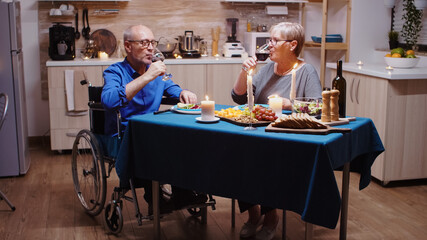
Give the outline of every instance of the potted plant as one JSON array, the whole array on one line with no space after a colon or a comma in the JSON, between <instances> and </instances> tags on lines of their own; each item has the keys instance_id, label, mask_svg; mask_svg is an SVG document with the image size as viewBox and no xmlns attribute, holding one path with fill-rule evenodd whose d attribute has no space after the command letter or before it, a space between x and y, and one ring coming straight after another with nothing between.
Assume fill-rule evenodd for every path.
<instances>
[{"instance_id":1,"label":"potted plant","mask_svg":"<svg viewBox=\"0 0 427 240\"><path fill-rule=\"evenodd\" d=\"M398 47L398 41L399 33L396 31L392 30L388 32L389 44L389 46L390 50L391 50Z\"/></svg>"},{"instance_id":2,"label":"potted plant","mask_svg":"<svg viewBox=\"0 0 427 240\"><path fill-rule=\"evenodd\" d=\"M406 44L406 48L411 49L416 48L417 41L419 36L419 34L422 28L422 12L421 10L417 10L414 4L414 0L404 0L403 4L405 13L402 17L402 20L405 20L404 25L403 25L401 34Z\"/></svg>"}]
</instances>

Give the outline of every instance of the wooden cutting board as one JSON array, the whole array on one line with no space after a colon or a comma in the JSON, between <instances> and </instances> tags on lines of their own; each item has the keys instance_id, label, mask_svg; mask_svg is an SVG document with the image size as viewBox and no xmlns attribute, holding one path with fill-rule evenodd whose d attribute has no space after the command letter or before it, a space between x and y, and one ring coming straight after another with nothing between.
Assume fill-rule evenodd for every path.
<instances>
[{"instance_id":1,"label":"wooden cutting board","mask_svg":"<svg viewBox=\"0 0 427 240\"><path fill-rule=\"evenodd\" d=\"M338 128L327 126L327 128L325 129L297 129L287 128L283 128L273 127L271 124L266 127L265 131L268 132L276 132L291 133L310 134L322 135L326 135L330 133L344 133L351 132L352 130L348 128Z\"/></svg>"},{"instance_id":2,"label":"wooden cutting board","mask_svg":"<svg viewBox=\"0 0 427 240\"><path fill-rule=\"evenodd\" d=\"M106 52L110 57L114 53L116 49L117 43L115 36L112 32L106 29L99 29L95 31L90 35L90 39L93 40L97 47L99 51L101 51Z\"/></svg>"},{"instance_id":3,"label":"wooden cutting board","mask_svg":"<svg viewBox=\"0 0 427 240\"><path fill-rule=\"evenodd\" d=\"M317 119L315 120L325 125L333 126L342 125L348 124L351 121L355 121L355 117L348 117L346 118L339 118L339 120L337 121L325 122L321 122L320 119Z\"/></svg>"}]
</instances>

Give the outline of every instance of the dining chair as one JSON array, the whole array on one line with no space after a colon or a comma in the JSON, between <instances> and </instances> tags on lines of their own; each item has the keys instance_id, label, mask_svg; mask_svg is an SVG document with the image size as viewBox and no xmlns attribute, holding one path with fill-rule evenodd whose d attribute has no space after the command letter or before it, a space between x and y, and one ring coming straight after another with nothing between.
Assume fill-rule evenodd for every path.
<instances>
[{"instance_id":1,"label":"dining chair","mask_svg":"<svg viewBox=\"0 0 427 240\"><path fill-rule=\"evenodd\" d=\"M0 131L5 120L7 111L8 109L8 95L5 93L0 93ZM12 210L13 211L15 211L16 208L15 207L7 198L4 193L0 190L0 201L3 200L7 201L6 202Z\"/></svg>"}]
</instances>

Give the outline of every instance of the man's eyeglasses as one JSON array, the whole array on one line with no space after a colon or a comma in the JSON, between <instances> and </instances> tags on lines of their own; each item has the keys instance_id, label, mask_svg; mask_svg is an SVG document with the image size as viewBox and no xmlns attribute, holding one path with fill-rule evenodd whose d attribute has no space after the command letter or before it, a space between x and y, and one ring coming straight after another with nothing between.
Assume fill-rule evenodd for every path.
<instances>
[{"instance_id":1,"label":"man's eyeglasses","mask_svg":"<svg viewBox=\"0 0 427 240\"><path fill-rule=\"evenodd\" d=\"M153 48L157 47L158 43L158 41L154 40L127 40L129 42L135 42L139 43L141 47L145 48L149 47L150 42L153 47Z\"/></svg>"},{"instance_id":2,"label":"man's eyeglasses","mask_svg":"<svg viewBox=\"0 0 427 240\"><path fill-rule=\"evenodd\" d=\"M270 38L269 40L268 40L271 45L274 46L279 42L291 42L295 40L278 40Z\"/></svg>"}]
</instances>

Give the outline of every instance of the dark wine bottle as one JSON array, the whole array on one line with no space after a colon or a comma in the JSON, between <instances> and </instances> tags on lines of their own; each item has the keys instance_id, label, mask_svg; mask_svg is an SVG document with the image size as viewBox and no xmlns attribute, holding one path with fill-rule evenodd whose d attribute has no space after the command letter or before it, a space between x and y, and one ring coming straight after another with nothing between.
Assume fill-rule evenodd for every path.
<instances>
[{"instance_id":1,"label":"dark wine bottle","mask_svg":"<svg viewBox=\"0 0 427 240\"><path fill-rule=\"evenodd\" d=\"M338 59L337 64L337 76L333 79L332 84L332 89L336 89L340 92L338 101L339 109L339 117L341 118L345 118L346 116L346 81L342 75L342 61Z\"/></svg>"}]
</instances>

